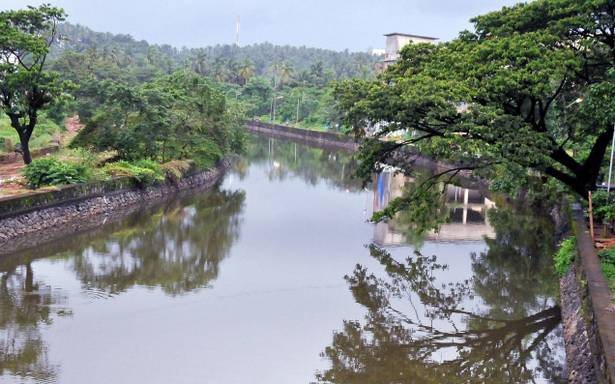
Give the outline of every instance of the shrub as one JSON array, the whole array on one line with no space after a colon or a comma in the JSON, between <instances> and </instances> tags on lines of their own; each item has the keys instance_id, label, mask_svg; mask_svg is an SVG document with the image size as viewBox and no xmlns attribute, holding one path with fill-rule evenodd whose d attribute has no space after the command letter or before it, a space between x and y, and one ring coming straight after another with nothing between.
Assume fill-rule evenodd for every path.
<instances>
[{"instance_id":1,"label":"shrub","mask_svg":"<svg viewBox=\"0 0 615 384\"><path fill-rule=\"evenodd\" d=\"M167 179L176 183L177 182L182 179L185 173L189 171L192 165L191 161L181 160L175 160L168 162L161 165L161 168L165 175Z\"/></svg>"},{"instance_id":2,"label":"shrub","mask_svg":"<svg viewBox=\"0 0 615 384\"><path fill-rule=\"evenodd\" d=\"M557 273L561 276L565 275L576 256L576 237L569 237L561 243L560 247L558 251L554 257L555 263L555 268Z\"/></svg>"},{"instance_id":3,"label":"shrub","mask_svg":"<svg viewBox=\"0 0 615 384\"><path fill-rule=\"evenodd\" d=\"M131 162L122 160L117 162L106 164L103 169L106 174L110 176L124 176L133 177L138 183L146 185L152 184L156 182L160 182L165 180L164 173L159 164L149 160L142 160Z\"/></svg>"},{"instance_id":4,"label":"shrub","mask_svg":"<svg viewBox=\"0 0 615 384\"><path fill-rule=\"evenodd\" d=\"M51 157L53 158L44 158L35 160L24 168L23 175L27 182L28 187L32 189L36 189L44 186L82 183L88 181L91 174L91 170L87 166L64 161Z\"/></svg>"}]
</instances>

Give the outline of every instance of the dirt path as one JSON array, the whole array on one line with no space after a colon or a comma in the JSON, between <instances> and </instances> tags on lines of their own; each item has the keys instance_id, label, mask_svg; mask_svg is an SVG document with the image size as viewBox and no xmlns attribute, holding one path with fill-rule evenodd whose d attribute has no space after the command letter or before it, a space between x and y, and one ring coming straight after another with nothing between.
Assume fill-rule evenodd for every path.
<instances>
[{"instance_id":1,"label":"dirt path","mask_svg":"<svg viewBox=\"0 0 615 384\"><path fill-rule=\"evenodd\" d=\"M16 157L15 161L8 163L0 164L0 196L7 194L8 190L14 191L15 187L11 184L7 185L2 185L2 182L8 180L21 177L21 170L24 166L21 157ZM66 131L61 134L60 144L63 146L67 144L83 129L84 125L80 123L78 116L74 116L66 119L65 124Z\"/></svg>"}]
</instances>

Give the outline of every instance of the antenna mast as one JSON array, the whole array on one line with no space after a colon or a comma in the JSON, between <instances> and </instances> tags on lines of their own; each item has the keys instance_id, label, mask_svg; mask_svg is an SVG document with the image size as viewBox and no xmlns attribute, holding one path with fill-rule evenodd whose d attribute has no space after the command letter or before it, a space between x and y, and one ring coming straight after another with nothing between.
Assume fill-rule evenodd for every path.
<instances>
[{"instance_id":1,"label":"antenna mast","mask_svg":"<svg viewBox=\"0 0 615 384\"><path fill-rule=\"evenodd\" d=\"M240 16L237 16L236 25L236 46L239 47L240 43Z\"/></svg>"}]
</instances>

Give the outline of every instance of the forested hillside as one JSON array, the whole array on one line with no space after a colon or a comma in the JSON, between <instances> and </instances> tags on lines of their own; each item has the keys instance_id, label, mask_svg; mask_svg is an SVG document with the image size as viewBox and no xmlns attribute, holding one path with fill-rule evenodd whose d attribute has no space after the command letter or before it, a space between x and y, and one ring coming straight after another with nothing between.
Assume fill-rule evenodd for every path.
<instances>
[{"instance_id":1,"label":"forested hillside","mask_svg":"<svg viewBox=\"0 0 615 384\"><path fill-rule=\"evenodd\" d=\"M57 58L67 51L80 52L95 50L100 54L114 59L125 64L130 63L138 65L152 64L165 72L174 68L189 66L197 72L221 79L240 81L239 71L249 64L255 76L271 76L274 65L283 63L293 69L298 76L303 72L304 77L314 66L322 67L330 79L361 78L369 77L378 58L366 53L344 51L340 52L316 48L285 46L278 46L268 43L263 43L240 47L232 45L220 45L202 48L178 48L167 45L154 45L142 40L138 41L129 35L97 32L83 26L66 23L59 26L59 32L63 39L62 43L54 47L50 58Z\"/></svg>"},{"instance_id":2,"label":"forested hillside","mask_svg":"<svg viewBox=\"0 0 615 384\"><path fill-rule=\"evenodd\" d=\"M92 112L83 108L90 102L99 103L87 96L100 87L97 82L106 80L135 85L151 81L161 75L166 75L181 69L188 69L208 78L229 98L239 101L246 116L274 119L283 122L323 129L338 125L339 119L332 107L332 100L329 85L332 81L354 78L367 79L373 77L374 64L380 59L366 53L339 52L305 47L277 46L265 43L241 47L226 45L192 49L150 44L127 35L96 32L86 27L66 23L59 25L58 30L61 40L51 51L52 69L60 73L64 79L70 80L79 86L74 93L81 107L79 111L85 117ZM65 110L57 109L51 113L60 116Z\"/></svg>"}]
</instances>

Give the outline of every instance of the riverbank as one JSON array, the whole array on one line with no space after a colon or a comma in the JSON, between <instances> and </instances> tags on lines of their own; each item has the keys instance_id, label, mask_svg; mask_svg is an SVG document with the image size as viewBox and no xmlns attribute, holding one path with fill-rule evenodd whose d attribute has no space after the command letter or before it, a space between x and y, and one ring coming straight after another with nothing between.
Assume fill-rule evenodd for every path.
<instances>
[{"instance_id":1,"label":"riverbank","mask_svg":"<svg viewBox=\"0 0 615 384\"><path fill-rule=\"evenodd\" d=\"M70 227L72 231L78 231L83 227L87 227L93 217L103 218L121 210L146 204L156 202L185 190L209 188L219 180L230 166L231 160L222 161L214 168L204 171L193 169L186 172L180 180L176 181L169 180L149 186L139 185L133 178L123 177L102 181L58 187L54 191L36 192L26 195L0 199L0 255L9 253L24 246L38 245L65 233L65 228ZM35 245L32 239L34 232L36 238Z\"/></svg>"}]
</instances>

